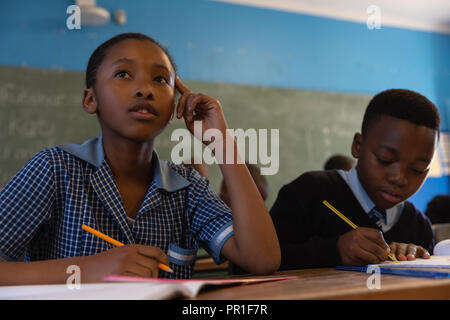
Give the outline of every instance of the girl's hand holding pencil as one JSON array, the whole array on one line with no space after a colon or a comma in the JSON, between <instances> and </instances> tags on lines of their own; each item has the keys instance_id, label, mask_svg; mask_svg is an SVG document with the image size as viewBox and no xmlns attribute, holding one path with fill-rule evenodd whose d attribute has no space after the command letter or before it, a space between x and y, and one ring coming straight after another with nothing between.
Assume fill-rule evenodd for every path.
<instances>
[{"instance_id":1,"label":"girl's hand holding pencil","mask_svg":"<svg viewBox=\"0 0 450 320\"><path fill-rule=\"evenodd\" d=\"M159 273L159 269L169 272L174 272L168 267L169 261L167 256L160 248L144 245L134 244L126 245L96 230L85 225L82 225L82 229L116 246L117 247L91 256L92 266L89 276L94 278L87 282L96 281L101 281L105 276L112 275L122 275L146 277L150 277L157 278Z\"/></svg>"}]
</instances>

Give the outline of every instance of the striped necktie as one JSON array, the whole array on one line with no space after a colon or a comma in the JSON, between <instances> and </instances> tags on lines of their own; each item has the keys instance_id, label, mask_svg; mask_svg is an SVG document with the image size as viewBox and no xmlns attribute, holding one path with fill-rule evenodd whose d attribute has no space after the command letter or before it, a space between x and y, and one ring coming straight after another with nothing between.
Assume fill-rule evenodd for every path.
<instances>
[{"instance_id":1,"label":"striped necktie","mask_svg":"<svg viewBox=\"0 0 450 320\"><path fill-rule=\"evenodd\" d=\"M377 226L381 228L381 227L383 220L386 224L386 210L382 208L375 206L368 214L371 221L373 221Z\"/></svg>"}]
</instances>

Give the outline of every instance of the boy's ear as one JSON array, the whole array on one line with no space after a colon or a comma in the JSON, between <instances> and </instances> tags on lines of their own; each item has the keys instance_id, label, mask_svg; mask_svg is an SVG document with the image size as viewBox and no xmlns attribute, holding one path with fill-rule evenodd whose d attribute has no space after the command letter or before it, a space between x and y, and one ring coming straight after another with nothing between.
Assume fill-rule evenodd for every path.
<instances>
[{"instance_id":1,"label":"boy's ear","mask_svg":"<svg viewBox=\"0 0 450 320\"><path fill-rule=\"evenodd\" d=\"M355 133L352 144L351 149L352 156L355 158L359 158L361 150L361 145L363 140L363 136L359 133Z\"/></svg>"},{"instance_id":2,"label":"boy's ear","mask_svg":"<svg viewBox=\"0 0 450 320\"><path fill-rule=\"evenodd\" d=\"M91 114L95 114L96 113L98 109L98 105L96 99L93 89L94 88L88 88L83 90L83 97L82 104L85 111Z\"/></svg>"}]
</instances>

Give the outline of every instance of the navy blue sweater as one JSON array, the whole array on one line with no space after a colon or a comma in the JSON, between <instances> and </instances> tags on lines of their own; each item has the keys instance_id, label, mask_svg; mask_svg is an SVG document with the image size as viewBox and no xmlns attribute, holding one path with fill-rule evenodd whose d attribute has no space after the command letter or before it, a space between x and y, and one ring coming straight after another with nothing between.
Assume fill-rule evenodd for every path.
<instances>
[{"instance_id":1,"label":"navy blue sweater","mask_svg":"<svg viewBox=\"0 0 450 320\"><path fill-rule=\"evenodd\" d=\"M270 212L279 238L282 256L281 269L286 269L316 267L330 267L342 264L336 247L339 236L353 229L322 203L325 199L358 226L363 227L378 228L369 218L347 184L337 171L332 171L318 171L305 173L290 183L282 187ZM406 201L401 216L395 225L383 235L386 243L396 242L411 243L422 246L431 253L434 245L434 239L430 221L411 203Z\"/></svg>"}]
</instances>

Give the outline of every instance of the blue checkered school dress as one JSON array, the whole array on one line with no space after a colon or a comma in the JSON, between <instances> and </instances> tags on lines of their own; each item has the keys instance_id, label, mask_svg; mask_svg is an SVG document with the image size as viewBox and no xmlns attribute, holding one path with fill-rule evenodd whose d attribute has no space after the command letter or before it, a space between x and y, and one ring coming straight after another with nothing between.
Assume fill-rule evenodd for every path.
<instances>
[{"instance_id":1,"label":"blue checkered school dress","mask_svg":"<svg viewBox=\"0 0 450 320\"><path fill-rule=\"evenodd\" d=\"M43 260L92 255L110 249L113 245L81 229L81 225L85 224L125 244L141 244L158 247L168 254L173 273L159 271L159 276L165 278L191 278L197 250L200 246L206 249L218 264L226 260L221 254L222 245L234 234L231 211L220 199L211 188L208 180L202 177L192 168L159 160L156 151L152 156L154 178L140 209L132 226L128 224L126 213L111 171L105 160L100 136L79 145L64 145L40 151L16 174L0 193L0 258L9 261L17 261L25 251L25 261Z\"/></svg>"}]
</instances>

